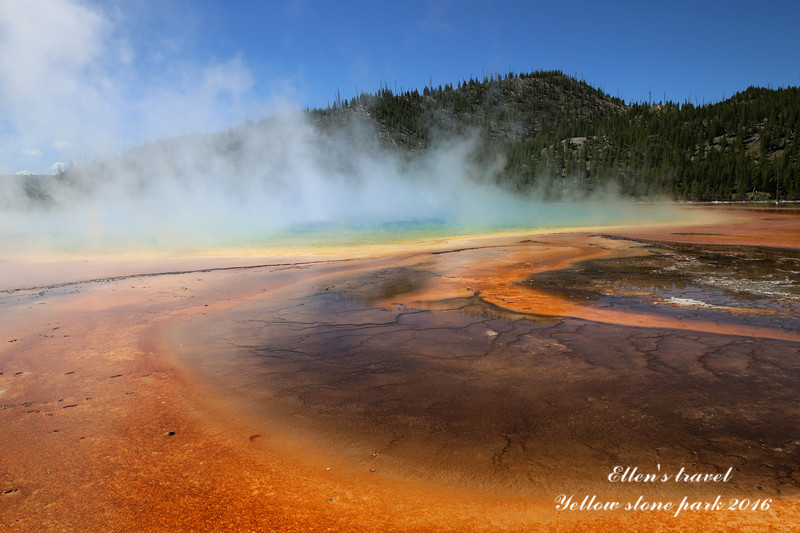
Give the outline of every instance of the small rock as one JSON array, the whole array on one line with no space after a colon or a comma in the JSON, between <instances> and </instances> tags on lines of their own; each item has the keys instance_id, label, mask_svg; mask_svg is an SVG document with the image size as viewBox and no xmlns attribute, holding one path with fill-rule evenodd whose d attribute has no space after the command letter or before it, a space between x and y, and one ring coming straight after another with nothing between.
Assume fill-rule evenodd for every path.
<instances>
[{"instance_id":1,"label":"small rock","mask_svg":"<svg viewBox=\"0 0 800 533\"><path fill-rule=\"evenodd\" d=\"M167 432L167 435L172 436L176 434L176 432L171 430Z\"/></svg>"},{"instance_id":2,"label":"small rock","mask_svg":"<svg viewBox=\"0 0 800 533\"><path fill-rule=\"evenodd\" d=\"M377 471L376 470L375 468L371 468L370 471L371 472L373 473Z\"/></svg>"}]
</instances>

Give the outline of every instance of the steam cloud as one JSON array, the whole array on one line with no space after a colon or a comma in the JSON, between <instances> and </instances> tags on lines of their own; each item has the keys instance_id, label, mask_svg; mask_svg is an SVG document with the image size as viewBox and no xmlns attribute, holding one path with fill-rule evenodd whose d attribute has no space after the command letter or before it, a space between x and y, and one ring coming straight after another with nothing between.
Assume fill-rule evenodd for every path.
<instances>
[{"instance_id":1,"label":"steam cloud","mask_svg":"<svg viewBox=\"0 0 800 533\"><path fill-rule=\"evenodd\" d=\"M632 206L597 200L580 204L550 204L537 200L536 194L522 195L495 185L492 166L476 165L473 153L478 140L454 140L413 156L381 147L370 125L353 121L345 128L324 134L305 112L286 110L263 121L218 134L185 136L141 146L110 159L78 164L63 176L57 176L40 183L18 181L0 191L3 210L0 220L3 228L16 228L19 241L46 247L105 248L123 245L181 248L269 245L269 239L290 233L335 228L338 232L382 229L391 224L420 224L463 231L482 230L490 226L545 227L606 223L643 215Z\"/></svg>"},{"instance_id":2,"label":"steam cloud","mask_svg":"<svg viewBox=\"0 0 800 533\"><path fill-rule=\"evenodd\" d=\"M78 0L33 0L0 3L0 153L32 158L54 157L43 168L60 171L68 158L78 161L64 176L4 179L0 184L0 247L8 253L28 250L100 250L122 246L174 249L268 245L269 239L319 228L381 229L392 223L416 223L468 230L496 226L545 227L603 223L642 215L640 211L602 201L574 206L549 204L496 187L493 174L502 166L476 166L473 153L479 138L446 142L413 158L381 147L371 125L354 120L335 132L322 133L312 122L309 114L284 106L268 119L217 134L179 135L187 131L215 131L271 107L252 97L253 77L240 56L201 65L147 57L146 51L132 49L120 22L114 17ZM174 137L123 151L124 139ZM145 66L167 62L145 80Z\"/></svg>"}]
</instances>

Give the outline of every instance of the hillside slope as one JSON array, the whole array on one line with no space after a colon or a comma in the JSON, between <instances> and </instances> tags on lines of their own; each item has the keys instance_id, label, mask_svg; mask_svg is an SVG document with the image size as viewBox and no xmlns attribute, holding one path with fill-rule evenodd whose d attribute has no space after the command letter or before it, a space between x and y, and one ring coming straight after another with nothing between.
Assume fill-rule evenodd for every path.
<instances>
[{"instance_id":1,"label":"hillside slope","mask_svg":"<svg viewBox=\"0 0 800 533\"><path fill-rule=\"evenodd\" d=\"M624 195L635 196L669 195L676 199L703 200L775 200L776 190L779 198L800 200L800 167L796 137L800 124L800 90L794 87L773 90L752 87L719 103L697 106L690 103L627 104L561 72L550 71L470 80L453 85L395 94L387 87L374 94L363 94L349 100L338 99L330 107L310 111L319 127L329 132L357 115L375 122L377 134L384 145L414 150L426 148L439 139L457 135L479 135L483 141L479 155L485 159L502 155L506 162L498 180L520 189L540 188L556 196L568 184L588 192L611 183Z\"/></svg>"}]
</instances>

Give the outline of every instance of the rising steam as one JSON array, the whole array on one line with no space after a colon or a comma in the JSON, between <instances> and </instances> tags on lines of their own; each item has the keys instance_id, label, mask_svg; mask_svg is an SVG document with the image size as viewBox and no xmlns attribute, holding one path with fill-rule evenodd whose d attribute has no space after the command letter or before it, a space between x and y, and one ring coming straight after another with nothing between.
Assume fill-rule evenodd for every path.
<instances>
[{"instance_id":1,"label":"rising steam","mask_svg":"<svg viewBox=\"0 0 800 533\"><path fill-rule=\"evenodd\" d=\"M21 179L5 183L0 195L3 208L0 225L21 246L55 249L96 250L124 247L180 249L215 248L237 246L264 247L309 232L320 234L350 232L355 240L366 231L425 227L461 231L483 230L489 227L519 227L536 228L606 223L637 214L631 205L612 208L608 200L571 204L547 204L537 200L536 194L522 195L495 185L494 174L500 168L475 163L474 152L478 139L450 141L413 156L381 147L370 124L354 121L336 131L323 133L305 112L287 110L262 121L219 134L186 136L142 146L106 160L78 162L64 174L35 183Z\"/></svg>"},{"instance_id":2,"label":"rising steam","mask_svg":"<svg viewBox=\"0 0 800 533\"><path fill-rule=\"evenodd\" d=\"M381 146L371 121L353 119L339 128L319 128L311 114L285 106L276 106L254 96L254 78L241 56L205 62L186 61L180 56L164 57L160 49L134 42L131 26L143 31L150 26L131 5L108 9L78 0L32 0L0 3L0 175L0 222L0 249L5 255L28 250L106 251L124 249L202 249L245 246L258 248L296 242L315 234L319 245L348 234L354 242L367 238L392 239L397 229L472 231L495 227L548 227L605 223L640 214L605 200L576 205L544 203L536 193L522 195L497 186L495 177L503 166L502 159L478 164L475 155L481 137L444 141L413 155ZM214 131L270 109L271 118L216 134L182 135L187 131ZM56 176L9 176L33 160L40 161L36 174L50 168ZM146 138L170 139L121 150Z\"/></svg>"}]
</instances>

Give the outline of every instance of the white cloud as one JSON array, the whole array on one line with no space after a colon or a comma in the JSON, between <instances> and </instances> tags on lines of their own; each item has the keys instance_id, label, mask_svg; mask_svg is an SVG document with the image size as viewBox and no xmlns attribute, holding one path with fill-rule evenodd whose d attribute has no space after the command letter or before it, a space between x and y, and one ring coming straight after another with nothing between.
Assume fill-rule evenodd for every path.
<instances>
[{"instance_id":1,"label":"white cloud","mask_svg":"<svg viewBox=\"0 0 800 533\"><path fill-rule=\"evenodd\" d=\"M35 156L39 156L43 155L43 152L39 149L23 149L19 152L24 155Z\"/></svg>"},{"instance_id":2,"label":"white cloud","mask_svg":"<svg viewBox=\"0 0 800 533\"><path fill-rule=\"evenodd\" d=\"M252 73L241 57L207 59L190 56L191 50L179 42L158 61L152 61L153 42L166 39L159 35L141 36L139 21L154 16L144 8L76 0L27 0L23 1L0 1L0 145L35 146L49 145L60 150L80 146L85 156L103 156L143 142L190 132L222 129L261 113L265 107L251 96L254 83ZM0 159L0 167L14 165L14 161Z\"/></svg>"},{"instance_id":3,"label":"white cloud","mask_svg":"<svg viewBox=\"0 0 800 533\"><path fill-rule=\"evenodd\" d=\"M54 162L48 169L54 172L62 172L66 170L67 166L68 165L64 162Z\"/></svg>"},{"instance_id":4,"label":"white cloud","mask_svg":"<svg viewBox=\"0 0 800 533\"><path fill-rule=\"evenodd\" d=\"M212 131L233 125L230 120L241 121L257 112L259 104L247 96L254 84L252 74L239 56L225 61L211 63L200 68L193 65L184 65L177 71L159 80L136 104L141 128L153 139L177 134L204 131Z\"/></svg>"},{"instance_id":5,"label":"white cloud","mask_svg":"<svg viewBox=\"0 0 800 533\"><path fill-rule=\"evenodd\" d=\"M36 174L35 173L29 170L22 170L15 172L14 175L21 176L32 175Z\"/></svg>"},{"instance_id":6,"label":"white cloud","mask_svg":"<svg viewBox=\"0 0 800 533\"><path fill-rule=\"evenodd\" d=\"M23 144L39 144L43 138L51 138L61 132L73 132L84 136L102 121L103 102L109 101L102 69L103 42L108 36L110 28L106 20L98 13L81 3L67 0L29 0L25 2L0 2L0 117L0 131Z\"/></svg>"}]
</instances>

